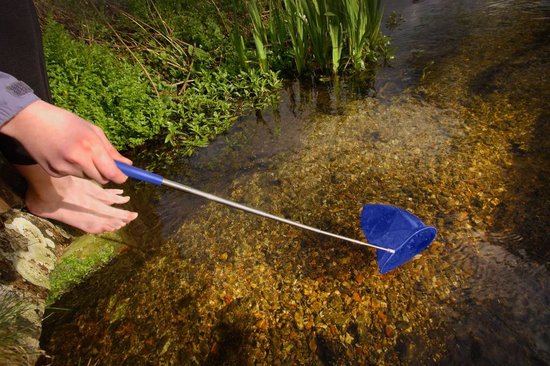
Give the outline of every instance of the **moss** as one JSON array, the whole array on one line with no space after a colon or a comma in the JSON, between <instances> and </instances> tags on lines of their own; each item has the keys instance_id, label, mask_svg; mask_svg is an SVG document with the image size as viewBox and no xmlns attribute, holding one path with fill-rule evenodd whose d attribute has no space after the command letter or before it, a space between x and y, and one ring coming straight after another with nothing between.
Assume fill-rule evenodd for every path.
<instances>
[{"instance_id":1,"label":"moss","mask_svg":"<svg viewBox=\"0 0 550 366\"><path fill-rule=\"evenodd\" d=\"M118 234L111 233L100 236L87 235L77 238L60 258L55 268L50 275L50 285L51 289L46 303L51 304L63 294L82 281L87 278L90 274L110 261L121 248L125 246L123 242Z\"/></svg>"}]
</instances>

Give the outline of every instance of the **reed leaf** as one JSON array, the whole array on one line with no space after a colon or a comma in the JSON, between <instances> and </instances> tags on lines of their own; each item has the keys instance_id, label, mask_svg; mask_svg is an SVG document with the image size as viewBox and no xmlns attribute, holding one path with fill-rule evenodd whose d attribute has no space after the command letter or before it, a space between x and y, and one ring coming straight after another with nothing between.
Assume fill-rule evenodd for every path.
<instances>
[{"instance_id":1,"label":"reed leaf","mask_svg":"<svg viewBox=\"0 0 550 366\"><path fill-rule=\"evenodd\" d=\"M244 42L244 38L242 36L239 32L237 24L235 22L234 28L232 32L231 37L232 44L235 50L236 60L242 70L244 70L247 68L246 61L247 60L246 55L246 47Z\"/></svg>"},{"instance_id":2,"label":"reed leaf","mask_svg":"<svg viewBox=\"0 0 550 366\"><path fill-rule=\"evenodd\" d=\"M364 63L363 59L364 49L367 39L367 29L368 19L364 12L367 1L355 0L345 0L344 11L344 17L347 30L346 35L347 35L348 57L356 70L360 70L364 68Z\"/></svg>"},{"instance_id":3,"label":"reed leaf","mask_svg":"<svg viewBox=\"0 0 550 366\"><path fill-rule=\"evenodd\" d=\"M328 34L328 22L326 14L326 0L301 0L303 11L305 28L310 38L310 44L316 64L321 68L327 68L327 57L330 44L330 38Z\"/></svg>"},{"instance_id":4,"label":"reed leaf","mask_svg":"<svg viewBox=\"0 0 550 366\"><path fill-rule=\"evenodd\" d=\"M380 30L383 13L383 7L380 0L367 0L366 3L366 9L365 9L368 19L369 29L370 27L369 38L370 42L374 42L375 38L379 37Z\"/></svg>"},{"instance_id":5,"label":"reed leaf","mask_svg":"<svg viewBox=\"0 0 550 366\"><path fill-rule=\"evenodd\" d=\"M297 71L300 75L306 68L306 49L307 51L306 35L305 31L303 10L300 1L292 0L284 0L284 7L281 12L284 16L285 19L284 24L286 24L288 28L288 33L291 39L292 51Z\"/></svg>"},{"instance_id":6,"label":"reed leaf","mask_svg":"<svg viewBox=\"0 0 550 366\"><path fill-rule=\"evenodd\" d=\"M326 13L329 18L329 33L331 42L332 54L332 68L333 74L337 74L339 69L343 46L342 42L343 28L339 18L335 13Z\"/></svg>"},{"instance_id":7,"label":"reed leaf","mask_svg":"<svg viewBox=\"0 0 550 366\"><path fill-rule=\"evenodd\" d=\"M253 27L253 37L256 48L258 58L260 66L263 71L268 71L269 67L268 68L267 54L265 45L267 42L266 34L258 5L256 1L251 1L247 3L249 12Z\"/></svg>"},{"instance_id":8,"label":"reed leaf","mask_svg":"<svg viewBox=\"0 0 550 366\"><path fill-rule=\"evenodd\" d=\"M268 39L270 39L273 50L273 54L279 56L285 51L286 47L286 43L289 37L288 32L280 6L276 6L274 3L274 0L271 0L269 9L270 9L269 16L270 14L268 25Z\"/></svg>"}]
</instances>

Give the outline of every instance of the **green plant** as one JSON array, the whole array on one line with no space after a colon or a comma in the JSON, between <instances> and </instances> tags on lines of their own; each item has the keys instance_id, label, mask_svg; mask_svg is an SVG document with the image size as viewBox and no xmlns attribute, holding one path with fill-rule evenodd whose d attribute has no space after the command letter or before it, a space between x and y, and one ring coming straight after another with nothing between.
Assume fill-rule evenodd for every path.
<instances>
[{"instance_id":1,"label":"green plant","mask_svg":"<svg viewBox=\"0 0 550 366\"><path fill-rule=\"evenodd\" d=\"M47 304L51 304L63 294L76 285L81 282L94 271L110 261L116 253L114 247L110 245L102 246L98 251L84 257L74 254L63 257L50 275L50 292L48 293Z\"/></svg>"},{"instance_id":2,"label":"green plant","mask_svg":"<svg viewBox=\"0 0 550 366\"><path fill-rule=\"evenodd\" d=\"M149 24L158 30L168 28L172 30L171 36L175 39L186 42L209 53L222 48L226 39L226 33L231 30L227 25L226 17L219 5L224 6L229 1L197 0L176 1L172 0L126 0L122 2L116 2L129 14L136 18ZM147 37L147 33L142 33L141 37Z\"/></svg>"},{"instance_id":3,"label":"green plant","mask_svg":"<svg viewBox=\"0 0 550 366\"><path fill-rule=\"evenodd\" d=\"M235 51L235 59L237 64L241 70L247 70L246 60L247 62L246 49L243 36L240 33L238 29L238 25L239 24L235 23L231 36L231 40L233 47Z\"/></svg>"},{"instance_id":4,"label":"green plant","mask_svg":"<svg viewBox=\"0 0 550 366\"><path fill-rule=\"evenodd\" d=\"M137 66L118 58L105 46L94 44L86 45L71 38L62 26L51 20L45 26L44 37L45 53L49 78L55 104L70 110L101 127L115 146L122 149L140 145L156 137L166 125L169 111L169 102L164 98L156 97L149 82L144 79L142 70Z\"/></svg>"},{"instance_id":5,"label":"green plant","mask_svg":"<svg viewBox=\"0 0 550 366\"><path fill-rule=\"evenodd\" d=\"M282 7L277 3L271 3L271 6L276 6L270 10L277 14L281 14L281 16L273 18L275 22L281 22L276 28L281 29L287 27L286 31L281 32L280 35L289 34L292 46L292 51L295 62L297 72L300 74L306 70L306 58L307 46L305 26L302 7L300 2L292 0L284 0L284 7ZM285 39L279 36L279 40L283 46L286 42Z\"/></svg>"},{"instance_id":6,"label":"green plant","mask_svg":"<svg viewBox=\"0 0 550 366\"><path fill-rule=\"evenodd\" d=\"M325 73L329 71L336 74L351 65L355 71L362 71L367 68L366 63L377 63L381 57L387 54L387 40L380 33L380 26L383 10L380 0L286 0L270 2L267 19L263 22L257 1L247 2L253 29L253 36L260 65L264 70L267 64L279 64L265 59L269 56L283 60L282 52L289 55L293 58L297 74L301 74L305 71Z\"/></svg>"},{"instance_id":7,"label":"green plant","mask_svg":"<svg viewBox=\"0 0 550 366\"><path fill-rule=\"evenodd\" d=\"M218 134L227 130L238 114L250 109L262 109L273 105L278 98L277 93L281 86L277 73L267 70L266 64L263 71L248 67L249 50L245 46L244 38L235 30L231 36L233 40L231 50L237 55L225 57L229 60L236 60L238 67L230 63L221 65L206 52L181 38L182 32L178 27L178 18L189 17L188 8L217 9L213 16L222 16L222 11L214 2L205 5L195 0L185 3L172 4L169 0L129 0L125 10L111 7L105 9L97 7L85 14L97 14L97 21L86 20L90 23L101 24L108 31L100 32L102 37L110 33L112 39L97 39L89 44L75 39L59 24L52 20L46 21L44 41L48 70L55 102L102 127L117 148L125 149L163 141L180 148L186 154L191 154L196 147L204 146ZM109 17L103 11L114 10L118 17Z\"/></svg>"},{"instance_id":8,"label":"green plant","mask_svg":"<svg viewBox=\"0 0 550 366\"><path fill-rule=\"evenodd\" d=\"M327 12L328 18L328 30L331 42L332 54L332 73L337 74L340 67L340 63L342 52L343 44L342 40L343 34L343 27L341 23L337 14L337 9L329 9L329 12Z\"/></svg>"},{"instance_id":9,"label":"green plant","mask_svg":"<svg viewBox=\"0 0 550 366\"><path fill-rule=\"evenodd\" d=\"M261 110L275 105L279 100L279 94L273 92L281 88L281 83L276 73L271 71L265 72L255 69L251 69L234 74L221 68L213 71L203 71L186 92L176 99L176 106L171 117L173 121L168 128L169 132L166 137L166 141L177 145L184 146L184 152L189 154L197 147L206 146L213 137L227 130L238 114L248 110L255 109Z\"/></svg>"},{"instance_id":10,"label":"green plant","mask_svg":"<svg viewBox=\"0 0 550 366\"><path fill-rule=\"evenodd\" d=\"M303 14L301 17L304 19L305 28L308 33L310 42L309 43L310 48L312 49L313 59L318 68L324 69L328 69L327 58L330 43L328 35L327 6L328 1L324 0L300 0L302 4Z\"/></svg>"},{"instance_id":11,"label":"green plant","mask_svg":"<svg viewBox=\"0 0 550 366\"><path fill-rule=\"evenodd\" d=\"M256 47L256 51L259 61L260 66L263 71L267 71L268 69L267 57L265 44L267 43L267 38L258 5L255 1L252 1L247 3L250 16L252 21L253 29L253 34L254 42Z\"/></svg>"}]
</instances>

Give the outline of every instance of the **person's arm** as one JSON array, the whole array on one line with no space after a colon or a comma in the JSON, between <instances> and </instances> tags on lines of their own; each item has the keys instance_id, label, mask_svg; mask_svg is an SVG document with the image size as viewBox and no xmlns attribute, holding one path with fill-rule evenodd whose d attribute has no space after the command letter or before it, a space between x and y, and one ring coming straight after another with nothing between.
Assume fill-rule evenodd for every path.
<instances>
[{"instance_id":1,"label":"person's arm","mask_svg":"<svg viewBox=\"0 0 550 366\"><path fill-rule=\"evenodd\" d=\"M54 177L69 175L91 178L100 183L111 181L122 184L127 178L115 165L114 159L130 163L128 159L122 156L110 143L101 129L70 112L43 101L36 97L27 85L7 74L0 72L0 132L18 140L41 167Z\"/></svg>"},{"instance_id":2,"label":"person's arm","mask_svg":"<svg viewBox=\"0 0 550 366\"><path fill-rule=\"evenodd\" d=\"M20 81L10 75L0 71L0 128L8 121L12 118L19 112L33 102L39 99L28 85L22 81Z\"/></svg>"}]
</instances>

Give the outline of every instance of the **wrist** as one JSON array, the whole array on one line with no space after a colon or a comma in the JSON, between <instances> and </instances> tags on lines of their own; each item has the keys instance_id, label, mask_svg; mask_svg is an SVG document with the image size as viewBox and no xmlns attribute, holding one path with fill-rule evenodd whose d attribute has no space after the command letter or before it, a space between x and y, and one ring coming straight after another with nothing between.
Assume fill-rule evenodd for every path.
<instances>
[{"instance_id":1,"label":"wrist","mask_svg":"<svg viewBox=\"0 0 550 366\"><path fill-rule=\"evenodd\" d=\"M3 126L13 119L18 113L31 104L39 99L33 92L33 90L25 83L6 73L0 72L0 131L4 132Z\"/></svg>"},{"instance_id":2,"label":"wrist","mask_svg":"<svg viewBox=\"0 0 550 366\"><path fill-rule=\"evenodd\" d=\"M25 133L28 128L36 128L39 126L32 126L36 115L36 111L44 102L37 98L24 106L19 110L8 120L1 125L0 126L0 133L4 134L17 139L20 135Z\"/></svg>"}]
</instances>

